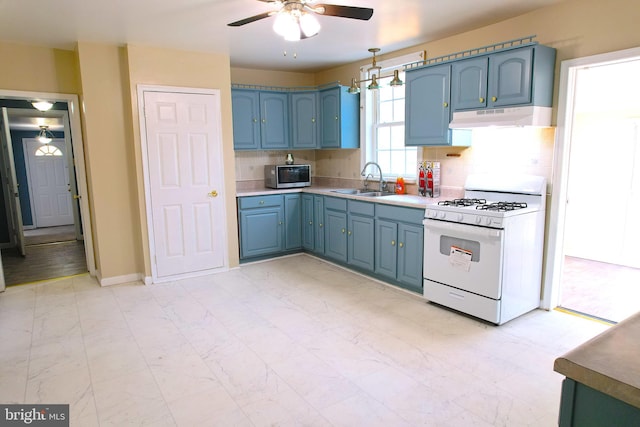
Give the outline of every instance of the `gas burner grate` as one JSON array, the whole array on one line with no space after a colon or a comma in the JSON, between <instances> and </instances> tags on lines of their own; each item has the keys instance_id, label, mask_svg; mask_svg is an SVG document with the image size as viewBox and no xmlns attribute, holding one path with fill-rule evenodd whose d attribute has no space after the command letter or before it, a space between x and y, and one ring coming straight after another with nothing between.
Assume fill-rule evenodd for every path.
<instances>
[{"instance_id":1,"label":"gas burner grate","mask_svg":"<svg viewBox=\"0 0 640 427\"><path fill-rule=\"evenodd\" d=\"M494 202L492 203L484 204L480 204L475 208L479 210L500 211L500 212L511 211L526 208L527 204L523 202Z\"/></svg>"},{"instance_id":2,"label":"gas burner grate","mask_svg":"<svg viewBox=\"0 0 640 427\"><path fill-rule=\"evenodd\" d=\"M445 206L466 207L485 204L487 203L485 199L469 198L463 198L461 199L457 199L442 201L438 202L438 205Z\"/></svg>"}]
</instances>

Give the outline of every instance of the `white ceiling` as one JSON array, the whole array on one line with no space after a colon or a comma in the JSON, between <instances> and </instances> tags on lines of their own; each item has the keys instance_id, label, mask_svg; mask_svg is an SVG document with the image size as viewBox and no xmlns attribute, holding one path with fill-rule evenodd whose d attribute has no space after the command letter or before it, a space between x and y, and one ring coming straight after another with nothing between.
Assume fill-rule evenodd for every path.
<instances>
[{"instance_id":1,"label":"white ceiling","mask_svg":"<svg viewBox=\"0 0 640 427\"><path fill-rule=\"evenodd\" d=\"M297 42L286 42L273 32L272 27L275 17L271 17L239 27L227 27L228 23L273 10L275 5L256 0L0 0L0 40L69 49L73 49L76 41L116 44L131 44L157 46L195 51L229 53L233 67L299 71L315 71L369 58L368 47L379 47L385 53L412 46L491 24L563 0L400 0L326 0L330 4L374 8L373 17L368 21L326 16L318 16L322 28L317 36Z\"/></svg>"}]
</instances>

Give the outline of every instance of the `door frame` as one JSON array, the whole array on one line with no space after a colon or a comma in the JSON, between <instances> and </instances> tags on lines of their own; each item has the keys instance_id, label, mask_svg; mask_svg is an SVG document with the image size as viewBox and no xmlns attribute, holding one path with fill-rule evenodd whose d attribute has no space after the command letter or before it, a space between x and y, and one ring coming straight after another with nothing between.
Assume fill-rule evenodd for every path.
<instances>
[{"instance_id":1,"label":"door frame","mask_svg":"<svg viewBox=\"0 0 640 427\"><path fill-rule=\"evenodd\" d=\"M68 106L68 110L63 113L68 113L68 124L65 120L65 129L70 128L71 145L73 150L73 163L76 175L79 203L84 241L84 246L88 272L91 276L96 277L95 256L93 246L91 214L89 207L89 201L87 179L85 163L84 147L81 124L80 111L80 106L77 94L71 94L40 92L34 92L10 90L0 90L0 98L23 100L42 99L59 102L66 102ZM58 110L50 111L44 113L55 114ZM41 111L36 113L40 115ZM48 114L42 114L43 117Z\"/></svg>"},{"instance_id":2,"label":"door frame","mask_svg":"<svg viewBox=\"0 0 640 427\"><path fill-rule=\"evenodd\" d=\"M602 54L562 61L560 73L556 139L554 149L552 188L548 225L548 236L546 262L541 308L549 310L559 306L560 298L564 251L564 246L567 194L569 167L569 157L571 145L571 136L573 128L573 106L576 93L576 81L578 69L590 66L613 64L630 60L634 58L640 58L640 48L631 48Z\"/></svg>"},{"instance_id":3,"label":"door frame","mask_svg":"<svg viewBox=\"0 0 640 427\"><path fill-rule=\"evenodd\" d=\"M140 131L141 150L146 216L146 223L148 239L150 260L152 276L144 280L145 284L151 284L171 281L186 278L196 277L213 273L215 271L226 271L229 267L229 258L227 245L223 245L223 268L215 270L207 270L170 276L159 278L156 264L155 239L152 214L151 191L148 150L147 133L145 114L144 92L158 92L192 94L213 95L218 104L218 110L221 114L221 104L220 106L221 93L219 89L210 89L155 85L137 84L138 116ZM227 223L226 210L226 201L224 201L222 212L224 225ZM221 237L225 243L228 239L227 234L227 227L225 226ZM217 129L219 140L223 141L221 129ZM221 147L220 155L224 155ZM223 183L225 178L222 173ZM226 195L222 194L223 200Z\"/></svg>"}]
</instances>

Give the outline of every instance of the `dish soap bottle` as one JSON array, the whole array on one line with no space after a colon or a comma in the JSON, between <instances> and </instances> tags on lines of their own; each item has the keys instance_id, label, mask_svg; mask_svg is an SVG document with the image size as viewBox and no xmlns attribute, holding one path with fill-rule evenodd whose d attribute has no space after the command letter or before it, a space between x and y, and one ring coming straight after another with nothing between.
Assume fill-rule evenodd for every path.
<instances>
[{"instance_id":1,"label":"dish soap bottle","mask_svg":"<svg viewBox=\"0 0 640 427\"><path fill-rule=\"evenodd\" d=\"M395 193L398 194L405 194L406 191L404 179L402 177L398 177L396 181Z\"/></svg>"}]
</instances>

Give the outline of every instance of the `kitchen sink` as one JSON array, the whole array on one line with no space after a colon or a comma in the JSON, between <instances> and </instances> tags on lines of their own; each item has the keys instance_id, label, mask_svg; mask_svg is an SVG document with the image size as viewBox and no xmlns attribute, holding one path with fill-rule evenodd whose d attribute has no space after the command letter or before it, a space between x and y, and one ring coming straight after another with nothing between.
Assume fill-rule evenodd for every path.
<instances>
[{"instance_id":1,"label":"kitchen sink","mask_svg":"<svg viewBox=\"0 0 640 427\"><path fill-rule=\"evenodd\" d=\"M332 192L341 194L345 194L361 196L366 197L379 197L393 195L396 193L390 192L372 191L368 189L338 189L336 190L331 190Z\"/></svg>"}]
</instances>

